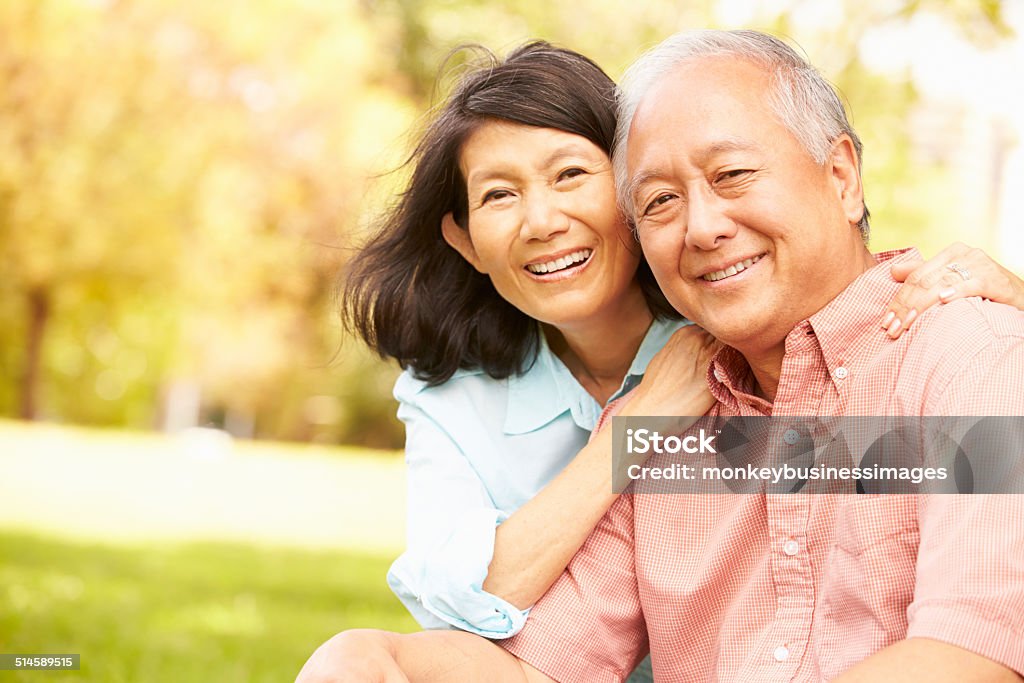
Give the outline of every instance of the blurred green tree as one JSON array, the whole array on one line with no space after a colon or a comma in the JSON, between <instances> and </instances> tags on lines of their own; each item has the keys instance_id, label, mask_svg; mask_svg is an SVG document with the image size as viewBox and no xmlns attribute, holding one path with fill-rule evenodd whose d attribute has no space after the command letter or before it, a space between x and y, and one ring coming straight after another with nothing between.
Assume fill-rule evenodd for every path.
<instances>
[{"instance_id":1,"label":"blurred green tree","mask_svg":"<svg viewBox=\"0 0 1024 683\"><path fill-rule=\"evenodd\" d=\"M0 405L19 416L142 426L158 421L160 395L181 382L201 392L202 419L227 415L259 434L258 418L281 412L279 387L297 373L331 375L330 297L348 233L356 222L366 176L380 155L374 140L396 136L407 120L403 102L369 74L374 38L351 6L317 3L267 2L251 13L248 3L94 2L49 1L5 4L0 13L0 269L4 274L0 363L6 378ZM299 437L310 435L302 409L291 424L277 424L266 436ZM298 393L338 393L338 377L309 383Z\"/></svg>"}]
</instances>

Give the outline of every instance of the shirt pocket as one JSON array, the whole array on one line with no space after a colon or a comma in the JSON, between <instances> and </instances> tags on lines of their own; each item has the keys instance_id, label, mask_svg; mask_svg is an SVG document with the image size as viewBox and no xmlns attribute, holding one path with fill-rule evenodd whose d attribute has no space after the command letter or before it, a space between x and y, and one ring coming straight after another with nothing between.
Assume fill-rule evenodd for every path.
<instances>
[{"instance_id":1,"label":"shirt pocket","mask_svg":"<svg viewBox=\"0 0 1024 683\"><path fill-rule=\"evenodd\" d=\"M835 676L865 657L903 638L907 628L906 610L913 598L919 540L917 496L908 495L840 496L836 510L833 542L823 569L819 618L815 619L820 662L827 677Z\"/></svg>"},{"instance_id":2,"label":"shirt pocket","mask_svg":"<svg viewBox=\"0 0 1024 683\"><path fill-rule=\"evenodd\" d=\"M918 532L918 497L913 495L846 495L840 497L836 509L834 531L833 554L840 551L851 557L858 557L867 553L875 553L895 539Z\"/></svg>"}]
</instances>

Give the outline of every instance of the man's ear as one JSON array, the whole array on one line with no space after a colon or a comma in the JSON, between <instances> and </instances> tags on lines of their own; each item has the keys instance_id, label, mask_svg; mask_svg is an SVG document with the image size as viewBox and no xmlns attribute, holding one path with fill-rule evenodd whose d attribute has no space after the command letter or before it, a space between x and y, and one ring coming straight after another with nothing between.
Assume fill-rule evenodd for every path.
<instances>
[{"instance_id":1,"label":"man's ear","mask_svg":"<svg viewBox=\"0 0 1024 683\"><path fill-rule=\"evenodd\" d=\"M442 233L445 241L479 272L486 274L471 240L468 229L461 228L455 221L450 211L442 219Z\"/></svg>"},{"instance_id":2,"label":"man's ear","mask_svg":"<svg viewBox=\"0 0 1024 683\"><path fill-rule=\"evenodd\" d=\"M864 201L863 188L855 146L851 138L844 133L833 144L831 158L831 172L833 180L846 216L851 224L859 223L864 214Z\"/></svg>"}]
</instances>

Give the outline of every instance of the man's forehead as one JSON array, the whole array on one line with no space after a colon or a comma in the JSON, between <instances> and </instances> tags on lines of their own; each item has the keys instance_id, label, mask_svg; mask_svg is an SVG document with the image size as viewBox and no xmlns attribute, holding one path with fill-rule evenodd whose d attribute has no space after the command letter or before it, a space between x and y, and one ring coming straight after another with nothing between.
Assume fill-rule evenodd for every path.
<instances>
[{"instance_id":1,"label":"man's forehead","mask_svg":"<svg viewBox=\"0 0 1024 683\"><path fill-rule=\"evenodd\" d=\"M771 83L771 75L764 65L746 58L729 56L690 57L677 63L655 78L640 99L631 124L631 133L637 132L637 126L660 113L671 112L684 107L691 111L711 112L715 109L739 100L757 104L766 104L766 93Z\"/></svg>"},{"instance_id":2,"label":"man's forehead","mask_svg":"<svg viewBox=\"0 0 1024 683\"><path fill-rule=\"evenodd\" d=\"M653 83L640 101L631 123L626 161L630 174L639 173L650 176L661 157L674 157L684 151L689 161L700 164L715 156L733 152L757 152L771 142L762 138L771 131L760 130L767 121L776 122L776 116L769 110L765 90L769 83L768 75L762 67L748 61L717 57L686 60L669 70Z\"/></svg>"}]
</instances>

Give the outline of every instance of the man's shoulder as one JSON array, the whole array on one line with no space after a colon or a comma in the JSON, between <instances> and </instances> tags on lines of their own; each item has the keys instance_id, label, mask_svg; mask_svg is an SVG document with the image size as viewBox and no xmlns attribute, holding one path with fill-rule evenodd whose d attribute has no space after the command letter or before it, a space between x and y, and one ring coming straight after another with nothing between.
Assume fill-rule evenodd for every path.
<instances>
[{"instance_id":1,"label":"man's shoulder","mask_svg":"<svg viewBox=\"0 0 1024 683\"><path fill-rule=\"evenodd\" d=\"M963 355L972 352L978 352L1024 339L1024 312L1010 306L974 297L970 297L934 307L925 312L906 335L908 348L918 353L945 350Z\"/></svg>"},{"instance_id":2,"label":"man's shoulder","mask_svg":"<svg viewBox=\"0 0 1024 683\"><path fill-rule=\"evenodd\" d=\"M974 297L939 306L928 312L897 342L902 351L899 363L896 393L903 414L928 415L1010 415L1023 414L1024 406L1019 397L1020 376L1024 369L1024 313L1011 307Z\"/></svg>"}]
</instances>

